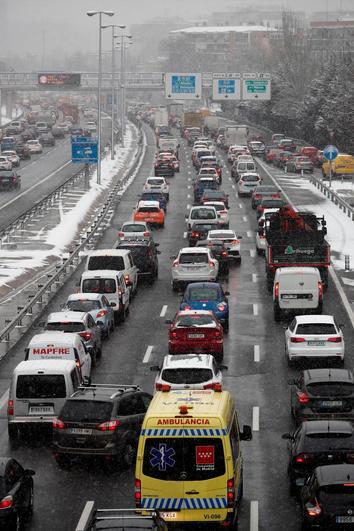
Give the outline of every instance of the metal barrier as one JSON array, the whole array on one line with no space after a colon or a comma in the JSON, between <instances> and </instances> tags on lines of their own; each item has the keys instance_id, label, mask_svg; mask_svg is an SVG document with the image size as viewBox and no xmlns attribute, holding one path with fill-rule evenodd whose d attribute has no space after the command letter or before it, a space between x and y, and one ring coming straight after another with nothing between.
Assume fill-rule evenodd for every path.
<instances>
[{"instance_id":1,"label":"metal barrier","mask_svg":"<svg viewBox=\"0 0 354 531\"><path fill-rule=\"evenodd\" d=\"M328 198L342 210L345 215L346 213L349 218L354 221L354 207L352 207L342 198L331 188L324 184L322 180L311 174L309 179L311 183L315 186Z\"/></svg>"},{"instance_id":2,"label":"metal barrier","mask_svg":"<svg viewBox=\"0 0 354 531\"><path fill-rule=\"evenodd\" d=\"M38 290L36 294L30 298L29 302L24 307L18 307L18 312L17 316L8 322L3 330L0 331L0 344L5 345L5 352L0 354L0 360L5 356L10 348L18 341L19 337L16 338L12 337L16 332L22 334L31 326L32 322L36 319L50 299L60 288L63 282L67 280L77 268L81 261L80 253L88 244L93 243L101 237L100 225L109 218L113 216L115 204L120 201L119 192L133 175L136 170L138 165L145 155L146 143L139 138L138 147L133 161L121 179L118 180L108 194L104 203L97 213L94 214L91 221L83 232L81 231L80 239L75 244L75 248L69 252L69 257L56 266L55 273L47 275L48 281L42 284L38 284ZM139 137L146 134L139 130ZM43 201L49 200L46 197ZM53 196L54 192L49 196Z\"/></svg>"}]
</instances>

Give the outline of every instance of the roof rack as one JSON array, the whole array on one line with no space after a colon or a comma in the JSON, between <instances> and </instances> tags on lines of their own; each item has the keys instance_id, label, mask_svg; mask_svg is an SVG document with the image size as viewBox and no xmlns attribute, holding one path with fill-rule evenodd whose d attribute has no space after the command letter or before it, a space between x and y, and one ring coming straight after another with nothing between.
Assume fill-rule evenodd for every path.
<instances>
[{"instance_id":1,"label":"roof rack","mask_svg":"<svg viewBox=\"0 0 354 531\"><path fill-rule=\"evenodd\" d=\"M132 384L108 384L110 383L105 384L89 383L91 384L83 385L79 386L78 389L110 389L125 390L129 389L140 390L140 386Z\"/></svg>"}]
</instances>

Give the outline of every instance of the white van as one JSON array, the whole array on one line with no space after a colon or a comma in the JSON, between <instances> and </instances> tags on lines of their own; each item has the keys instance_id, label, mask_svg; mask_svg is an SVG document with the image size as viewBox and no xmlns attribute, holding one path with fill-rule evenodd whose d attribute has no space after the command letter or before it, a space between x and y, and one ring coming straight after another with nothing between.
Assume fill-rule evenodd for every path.
<instances>
[{"instance_id":1,"label":"white van","mask_svg":"<svg viewBox=\"0 0 354 531\"><path fill-rule=\"evenodd\" d=\"M73 360L81 373L82 379L90 379L92 361L89 353L84 345L78 333L68 333L60 331L48 331L33 336L25 350L25 360L55 360L59 359L66 360Z\"/></svg>"},{"instance_id":2,"label":"white van","mask_svg":"<svg viewBox=\"0 0 354 531\"><path fill-rule=\"evenodd\" d=\"M126 249L99 249L89 253L86 262L86 271L107 270L121 271L123 272L126 285L129 289L130 295L131 297L135 295L137 291L138 275L138 270L134 263L131 251Z\"/></svg>"},{"instance_id":3,"label":"white van","mask_svg":"<svg viewBox=\"0 0 354 531\"><path fill-rule=\"evenodd\" d=\"M322 313L323 299L323 286L320 274L318 269L314 267L283 267L277 269L275 275L273 289L274 317L275 321L280 321L283 313L293 313L297 314L308 313L313 313L318 314Z\"/></svg>"},{"instance_id":4,"label":"white van","mask_svg":"<svg viewBox=\"0 0 354 531\"><path fill-rule=\"evenodd\" d=\"M214 206L209 206L199 205L197 206L192 206L189 212L189 214L186 218L187 228L188 232L192 230L194 224L204 222L209 224L216 224L215 229L219 228L219 221L218 217L217 212Z\"/></svg>"},{"instance_id":5,"label":"white van","mask_svg":"<svg viewBox=\"0 0 354 531\"><path fill-rule=\"evenodd\" d=\"M14 442L18 439L21 428L27 425L36 425L51 424L58 415L65 402L78 388L82 382L79 370L74 360L45 359L39 360L23 361L14 369L10 385L7 414L9 439Z\"/></svg>"},{"instance_id":6,"label":"white van","mask_svg":"<svg viewBox=\"0 0 354 531\"><path fill-rule=\"evenodd\" d=\"M123 272L114 270L97 270L93 271L86 271L82 274L80 284L80 293L97 293L104 294L114 310L114 318L115 324L125 320L126 315L129 313L129 306L130 296L129 291L125 283Z\"/></svg>"}]
</instances>

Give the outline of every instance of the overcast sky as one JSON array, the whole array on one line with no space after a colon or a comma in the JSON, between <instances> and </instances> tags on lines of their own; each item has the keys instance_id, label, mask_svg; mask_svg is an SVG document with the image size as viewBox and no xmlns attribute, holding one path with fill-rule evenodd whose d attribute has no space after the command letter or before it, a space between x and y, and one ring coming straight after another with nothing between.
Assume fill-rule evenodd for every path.
<instances>
[{"instance_id":1,"label":"overcast sky","mask_svg":"<svg viewBox=\"0 0 354 531\"><path fill-rule=\"evenodd\" d=\"M158 16L165 17L180 16L187 20L204 20L210 18L212 12L230 9L235 10L238 6L257 5L265 6L279 3L271 0L127 0L0 0L0 18L1 22L0 43L0 58L4 58L10 53L41 55L44 49L49 54L56 50L61 50L65 52L84 50L90 52L97 49L97 29L98 21L96 17L89 18L85 14L87 10L93 9L112 10L116 13L114 17L106 17L106 23L131 24L145 22ZM279 9L283 6L298 9L325 10L327 5L332 9L349 9L354 0L286 0L282 0L279 4ZM105 38L105 48L109 47L109 34Z\"/></svg>"}]
</instances>

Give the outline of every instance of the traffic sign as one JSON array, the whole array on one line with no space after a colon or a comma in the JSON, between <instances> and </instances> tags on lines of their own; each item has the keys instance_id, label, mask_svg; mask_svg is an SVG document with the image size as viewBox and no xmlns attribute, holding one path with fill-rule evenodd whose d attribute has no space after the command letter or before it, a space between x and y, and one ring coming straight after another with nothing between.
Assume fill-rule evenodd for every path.
<instances>
[{"instance_id":1,"label":"traffic sign","mask_svg":"<svg viewBox=\"0 0 354 531\"><path fill-rule=\"evenodd\" d=\"M269 74L261 73L243 73L242 88L242 100L271 100L271 80Z\"/></svg>"},{"instance_id":2,"label":"traffic sign","mask_svg":"<svg viewBox=\"0 0 354 531\"><path fill-rule=\"evenodd\" d=\"M98 160L98 137L72 137L72 143L71 141L72 151L72 163L84 163L97 164Z\"/></svg>"},{"instance_id":3,"label":"traffic sign","mask_svg":"<svg viewBox=\"0 0 354 531\"><path fill-rule=\"evenodd\" d=\"M228 74L222 73L224 74L213 74L213 93L212 98L215 100L223 100L227 99L234 100L240 100L240 74L234 73L226 73Z\"/></svg>"},{"instance_id":4,"label":"traffic sign","mask_svg":"<svg viewBox=\"0 0 354 531\"><path fill-rule=\"evenodd\" d=\"M331 145L329 145L324 148L323 153L324 158L329 161L332 161L336 159L338 155L338 150L335 146Z\"/></svg>"},{"instance_id":5,"label":"traffic sign","mask_svg":"<svg viewBox=\"0 0 354 531\"><path fill-rule=\"evenodd\" d=\"M182 100L187 99L200 99L202 91L202 77L200 73L165 73L165 93L167 98L172 99L178 99Z\"/></svg>"}]
</instances>

